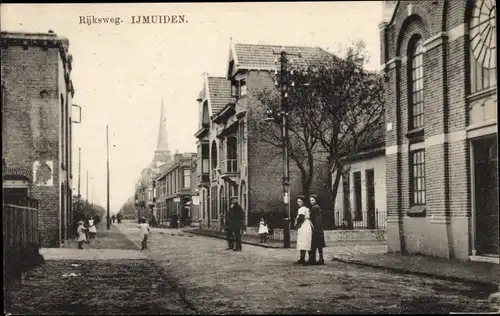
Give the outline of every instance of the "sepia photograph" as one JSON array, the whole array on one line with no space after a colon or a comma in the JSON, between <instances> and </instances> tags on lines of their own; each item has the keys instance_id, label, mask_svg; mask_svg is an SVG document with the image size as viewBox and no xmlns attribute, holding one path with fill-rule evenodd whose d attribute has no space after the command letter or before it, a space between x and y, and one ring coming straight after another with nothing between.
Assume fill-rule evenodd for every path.
<instances>
[{"instance_id":1,"label":"sepia photograph","mask_svg":"<svg viewBox=\"0 0 500 316\"><path fill-rule=\"evenodd\" d=\"M4 315L282 315L417 314L500 314L500 239L497 109L496 0L377 0L369 1L203 2L128 3L0 3Z\"/></svg>"}]
</instances>

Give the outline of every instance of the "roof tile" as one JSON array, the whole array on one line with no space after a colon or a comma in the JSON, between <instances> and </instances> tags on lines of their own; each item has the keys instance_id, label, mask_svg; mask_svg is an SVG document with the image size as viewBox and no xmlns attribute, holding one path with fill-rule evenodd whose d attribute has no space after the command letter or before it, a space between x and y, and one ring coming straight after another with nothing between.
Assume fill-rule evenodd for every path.
<instances>
[{"instance_id":1,"label":"roof tile","mask_svg":"<svg viewBox=\"0 0 500 316\"><path fill-rule=\"evenodd\" d=\"M277 66L276 61L282 48L284 48L287 53L294 54L298 54L300 51L301 57L293 58L293 62L297 65L306 64L313 59L322 56L331 56L333 55L319 47L297 46L264 45L256 44L246 44L234 43L236 57L238 64L238 68L255 69L275 69Z\"/></svg>"},{"instance_id":2,"label":"roof tile","mask_svg":"<svg viewBox=\"0 0 500 316\"><path fill-rule=\"evenodd\" d=\"M208 77L208 86L211 103L212 111L213 115L219 111L226 106L229 102L234 102L234 98L231 95L231 82L224 77Z\"/></svg>"}]
</instances>

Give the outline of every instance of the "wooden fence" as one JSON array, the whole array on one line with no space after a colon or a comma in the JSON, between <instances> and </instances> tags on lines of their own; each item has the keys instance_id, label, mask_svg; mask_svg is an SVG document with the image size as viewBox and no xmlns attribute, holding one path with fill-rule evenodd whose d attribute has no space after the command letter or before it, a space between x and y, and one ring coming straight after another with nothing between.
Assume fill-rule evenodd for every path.
<instances>
[{"instance_id":1,"label":"wooden fence","mask_svg":"<svg viewBox=\"0 0 500 316\"><path fill-rule=\"evenodd\" d=\"M38 214L38 201L34 199L29 198L15 201L8 201L9 204L3 204L2 218L3 226L4 248L14 252L24 250L30 245L39 245Z\"/></svg>"}]
</instances>

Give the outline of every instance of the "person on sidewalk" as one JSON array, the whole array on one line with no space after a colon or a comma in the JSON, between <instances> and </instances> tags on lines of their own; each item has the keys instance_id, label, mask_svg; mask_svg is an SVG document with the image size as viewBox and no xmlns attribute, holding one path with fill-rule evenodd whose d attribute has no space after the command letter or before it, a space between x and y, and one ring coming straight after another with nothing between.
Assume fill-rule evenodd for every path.
<instances>
[{"instance_id":1,"label":"person on sidewalk","mask_svg":"<svg viewBox=\"0 0 500 316\"><path fill-rule=\"evenodd\" d=\"M243 225L244 217L244 213L242 208L238 203L238 197L234 196L231 199L231 205L228 212L228 217L230 229L234 237L234 246L233 251L242 251L241 233Z\"/></svg>"},{"instance_id":2,"label":"person on sidewalk","mask_svg":"<svg viewBox=\"0 0 500 316\"><path fill-rule=\"evenodd\" d=\"M313 227L309 219L310 217L310 211L304 204L306 198L302 195L297 196L297 204L299 208L297 216L295 220L295 226L297 229L297 248L300 252L300 259L295 263L298 264L306 265L307 263L305 259L306 252L311 250L312 236Z\"/></svg>"},{"instance_id":3,"label":"person on sidewalk","mask_svg":"<svg viewBox=\"0 0 500 316\"><path fill-rule=\"evenodd\" d=\"M263 217L260 221L259 224L259 228L258 233L260 237L260 243L266 243L267 241L267 236L269 232L268 230L268 226Z\"/></svg>"},{"instance_id":4,"label":"person on sidewalk","mask_svg":"<svg viewBox=\"0 0 500 316\"><path fill-rule=\"evenodd\" d=\"M115 224L116 218L115 214L113 214L112 217L112 224Z\"/></svg>"},{"instance_id":5,"label":"person on sidewalk","mask_svg":"<svg viewBox=\"0 0 500 316\"><path fill-rule=\"evenodd\" d=\"M147 249L147 245L148 235L151 231L151 228L147 222L145 217L141 217L140 222L138 226L140 230L141 231L139 231L142 242L141 243L141 250L143 250Z\"/></svg>"},{"instance_id":6,"label":"person on sidewalk","mask_svg":"<svg viewBox=\"0 0 500 316\"><path fill-rule=\"evenodd\" d=\"M317 195L314 194L310 196L310 202L311 206L310 215L311 221L313 228L311 244L311 251L309 255L309 259L308 263L314 265L314 264L323 265L324 263L323 252L323 248L326 247L324 233L323 224L322 211L320 207L317 202ZM319 259L320 260L316 261L316 250L319 254Z\"/></svg>"},{"instance_id":7,"label":"person on sidewalk","mask_svg":"<svg viewBox=\"0 0 500 316\"><path fill-rule=\"evenodd\" d=\"M223 224L222 222L226 235L226 239L228 244L228 247L225 249L228 250L233 250L234 246L234 235L229 222L229 212L227 212L220 218L223 220Z\"/></svg>"},{"instance_id":8,"label":"person on sidewalk","mask_svg":"<svg viewBox=\"0 0 500 316\"><path fill-rule=\"evenodd\" d=\"M79 221L78 224L77 232L78 236L77 243L78 241L78 249L84 249L83 246L83 244L86 240L86 229L83 221Z\"/></svg>"},{"instance_id":9,"label":"person on sidewalk","mask_svg":"<svg viewBox=\"0 0 500 316\"><path fill-rule=\"evenodd\" d=\"M90 236L90 239L96 239L97 229L96 231L95 221L93 217L92 216L89 220L89 228L88 228Z\"/></svg>"}]
</instances>

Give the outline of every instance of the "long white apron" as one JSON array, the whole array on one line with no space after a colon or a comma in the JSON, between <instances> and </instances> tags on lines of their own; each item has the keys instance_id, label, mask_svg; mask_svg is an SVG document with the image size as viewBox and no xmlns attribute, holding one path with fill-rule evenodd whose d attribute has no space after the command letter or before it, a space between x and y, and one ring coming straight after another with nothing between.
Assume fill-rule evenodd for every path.
<instances>
[{"instance_id":1,"label":"long white apron","mask_svg":"<svg viewBox=\"0 0 500 316\"><path fill-rule=\"evenodd\" d=\"M304 206L299 208L297 217L296 222L300 215L304 215L305 219L301 226L297 232L297 250L304 250L308 251L311 250L312 232L313 227L311 221L309 220L310 216L310 212L308 208Z\"/></svg>"}]
</instances>

